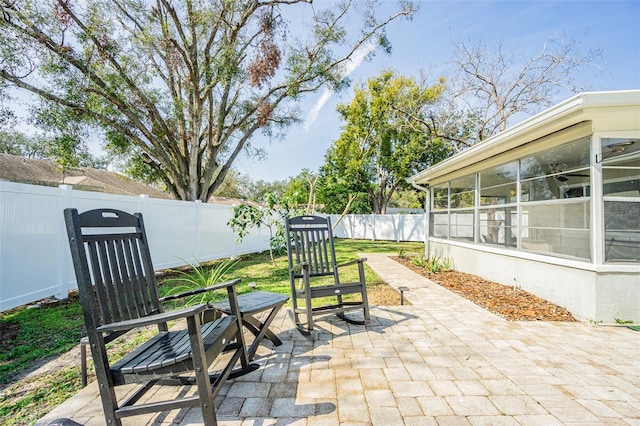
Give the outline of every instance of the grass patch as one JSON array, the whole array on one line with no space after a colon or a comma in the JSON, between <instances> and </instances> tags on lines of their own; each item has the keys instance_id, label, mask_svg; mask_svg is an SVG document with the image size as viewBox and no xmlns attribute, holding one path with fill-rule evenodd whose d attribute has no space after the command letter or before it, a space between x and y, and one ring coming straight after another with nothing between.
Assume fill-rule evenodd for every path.
<instances>
[{"instance_id":1,"label":"grass patch","mask_svg":"<svg viewBox=\"0 0 640 426\"><path fill-rule=\"evenodd\" d=\"M2 331L2 350L0 354L0 385L6 384L12 377L30 368L39 361L66 352L78 344L83 332L84 320L79 302L75 297L54 303L46 303L38 308L18 308L0 314L0 327Z\"/></svg>"},{"instance_id":2,"label":"grass patch","mask_svg":"<svg viewBox=\"0 0 640 426\"><path fill-rule=\"evenodd\" d=\"M80 377L79 356L74 353L69 366L32 378L17 381L16 377L45 360L64 353L75 347L83 334L84 324L79 300L74 296L69 299L52 303L43 303L41 307L30 309L23 307L0 313L0 341L2 348L0 355L0 424L14 425L31 424L56 406L77 393L80 388ZM267 251L259 254L244 255L227 270L221 279L242 278L238 288L239 293L249 292L248 282L257 282L257 290L289 294L288 264L286 255L276 256L274 266ZM377 252L395 254L402 252L421 253L425 247L420 243L336 239L335 243L336 255L339 262L349 261L362 252ZM136 340L145 340L147 336L145 331L133 336L127 335L115 342L112 357L121 357ZM161 296L171 292L173 287L185 284L174 279L181 274L167 271L158 282ZM381 279L365 264L367 286L373 288L384 285ZM218 299L226 298L226 292L220 291L214 296ZM204 263L200 266L214 268L219 262ZM92 363L90 359L88 363L90 381L93 374ZM348 273L357 278L357 271L355 267L353 272ZM345 279L351 279L348 274Z\"/></svg>"},{"instance_id":3,"label":"grass patch","mask_svg":"<svg viewBox=\"0 0 640 426\"><path fill-rule=\"evenodd\" d=\"M10 387L0 395L0 419L3 425L21 425L32 424L78 391L81 385L80 366L69 366L47 374L45 379L38 377L25 380L20 386Z\"/></svg>"},{"instance_id":4,"label":"grass patch","mask_svg":"<svg viewBox=\"0 0 640 426\"><path fill-rule=\"evenodd\" d=\"M290 294L287 254L274 257L275 265L272 263L268 252L264 252L242 256L239 261L230 266L221 278L223 280L239 277L243 281L236 287L239 294L251 291L247 284L251 282L257 282L257 290L286 294ZM419 253L424 250L424 244L420 242L398 242L340 239L336 239L334 244L338 263L346 262L357 257L358 253L380 253L397 254L401 252ZM175 273L169 271L168 275L160 281L159 288L161 296L174 293L174 287L179 286L181 281L175 280ZM386 284L365 264L365 276L368 288ZM358 277L357 266L344 268L341 272L341 281L357 281ZM215 269L222 261L209 262L200 264L202 267ZM221 291L214 294L212 298L217 301L226 297L226 292ZM181 302L175 302L174 307L178 306ZM287 306L291 306L290 300Z\"/></svg>"}]
</instances>

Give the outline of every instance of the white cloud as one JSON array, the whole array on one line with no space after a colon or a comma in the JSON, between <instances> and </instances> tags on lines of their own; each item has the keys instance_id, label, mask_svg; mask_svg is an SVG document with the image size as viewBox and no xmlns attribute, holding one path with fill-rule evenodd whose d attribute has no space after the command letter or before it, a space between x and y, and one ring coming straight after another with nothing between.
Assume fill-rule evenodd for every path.
<instances>
[{"instance_id":1,"label":"white cloud","mask_svg":"<svg viewBox=\"0 0 640 426\"><path fill-rule=\"evenodd\" d=\"M373 42L369 42L357 50L351 59L345 64L344 73L345 78L352 74L362 63L368 54L376 48L376 44ZM325 89L320 96L309 112L304 122L303 127L306 131L318 117L321 110L334 93L332 89Z\"/></svg>"},{"instance_id":2,"label":"white cloud","mask_svg":"<svg viewBox=\"0 0 640 426\"><path fill-rule=\"evenodd\" d=\"M309 112L304 122L303 127L306 131L313 123L318 117L320 112L323 107L333 94L333 91L329 89L325 89L320 96Z\"/></svg>"}]
</instances>

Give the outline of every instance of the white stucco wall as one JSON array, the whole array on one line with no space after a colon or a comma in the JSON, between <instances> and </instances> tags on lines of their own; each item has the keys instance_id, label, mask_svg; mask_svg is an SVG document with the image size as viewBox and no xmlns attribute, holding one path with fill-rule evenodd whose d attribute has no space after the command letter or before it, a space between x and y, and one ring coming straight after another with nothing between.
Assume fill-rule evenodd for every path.
<instances>
[{"instance_id":1,"label":"white stucco wall","mask_svg":"<svg viewBox=\"0 0 640 426\"><path fill-rule=\"evenodd\" d=\"M640 323L640 273L618 273L610 272L608 273L599 273L598 277L596 290L597 294L597 306L598 312L596 317L605 322L613 322L616 318L623 321L632 320L636 323Z\"/></svg>"},{"instance_id":2,"label":"white stucco wall","mask_svg":"<svg viewBox=\"0 0 640 426\"><path fill-rule=\"evenodd\" d=\"M550 263L550 257L487 247L479 249L468 244L431 239L430 245L431 253L451 259L456 270L480 276L491 281L510 286L514 285L537 296L568 309L578 319L586 321L590 320L606 323L614 323L616 319L640 322L640 275L637 271L597 272L587 264L557 259L559 263Z\"/></svg>"}]
</instances>

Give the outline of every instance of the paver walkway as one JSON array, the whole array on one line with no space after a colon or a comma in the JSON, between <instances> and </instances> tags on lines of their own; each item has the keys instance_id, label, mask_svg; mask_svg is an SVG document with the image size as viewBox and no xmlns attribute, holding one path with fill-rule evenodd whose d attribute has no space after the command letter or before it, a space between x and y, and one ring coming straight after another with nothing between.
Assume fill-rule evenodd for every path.
<instances>
[{"instance_id":1,"label":"paver walkway","mask_svg":"<svg viewBox=\"0 0 640 426\"><path fill-rule=\"evenodd\" d=\"M640 333L624 327L595 327L588 323L508 322L383 256L367 254L368 263L388 284L410 288L404 295L413 305L372 308L372 324L365 326L348 325L331 316L317 323L321 331L311 340L296 332L289 316L282 312L273 324L285 344L275 349L261 347L255 360L264 366L255 372L230 382L217 400L219 425L562 425L640 425ZM47 425L56 419L67 418L81 424L100 425L104 423L96 384L92 383L73 398L59 406L39 421L37 425ZM181 425L202 424L199 408L124 419L125 426L176 422Z\"/></svg>"}]
</instances>

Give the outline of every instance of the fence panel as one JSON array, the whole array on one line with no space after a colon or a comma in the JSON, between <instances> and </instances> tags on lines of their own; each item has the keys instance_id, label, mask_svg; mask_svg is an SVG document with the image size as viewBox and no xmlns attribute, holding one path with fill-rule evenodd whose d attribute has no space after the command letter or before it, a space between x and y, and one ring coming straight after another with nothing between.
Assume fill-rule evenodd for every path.
<instances>
[{"instance_id":1,"label":"fence panel","mask_svg":"<svg viewBox=\"0 0 640 426\"><path fill-rule=\"evenodd\" d=\"M375 215L371 214L369 215L346 215L337 225L334 230L334 236L341 238L377 240L404 241L425 241L425 216L422 214L409 214ZM340 215L330 215L331 219L334 224L339 220Z\"/></svg>"},{"instance_id":2,"label":"fence panel","mask_svg":"<svg viewBox=\"0 0 640 426\"><path fill-rule=\"evenodd\" d=\"M228 206L170 200L152 199L147 197L123 196L96 192L76 191L67 186L56 188L0 181L0 312L50 296L66 297L68 291L76 288L62 212L65 207L76 207L80 212L96 208L114 208L130 212L140 212L144 215L155 268L162 269L183 265L187 261L203 261L228 257L236 255L267 250L269 246L268 232L264 229L254 230L239 244L235 241L236 236L226 224L232 216L232 208Z\"/></svg>"},{"instance_id":3,"label":"fence panel","mask_svg":"<svg viewBox=\"0 0 640 426\"><path fill-rule=\"evenodd\" d=\"M43 186L33 188L33 192L25 196L19 186L0 181L0 311L58 293L60 288L61 270L59 266L61 258L59 250L60 242L60 223L63 215L57 218L46 212L61 211L62 201L57 189Z\"/></svg>"}]
</instances>

